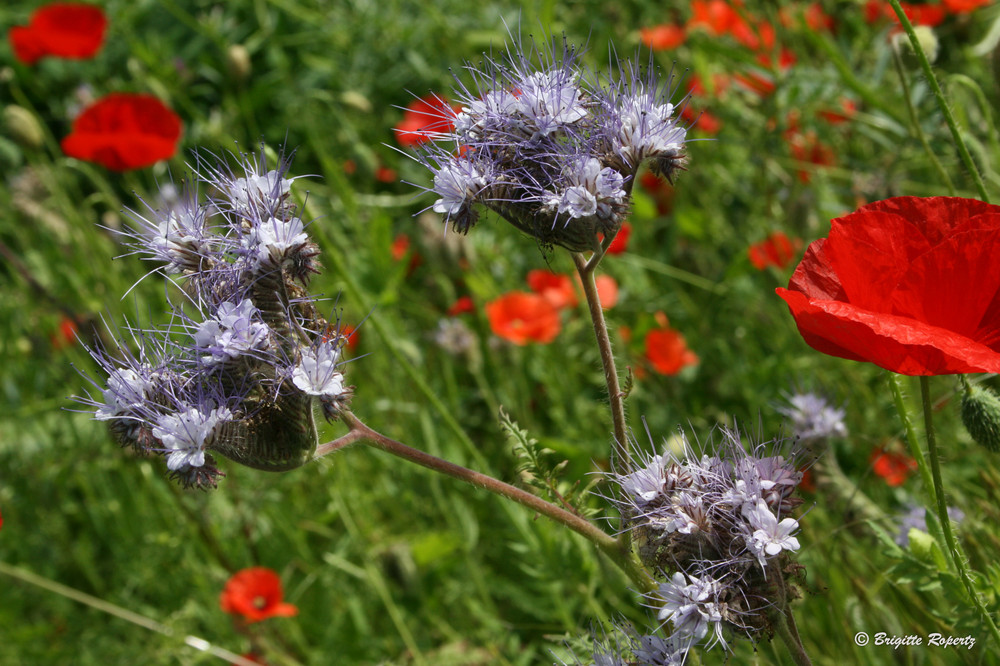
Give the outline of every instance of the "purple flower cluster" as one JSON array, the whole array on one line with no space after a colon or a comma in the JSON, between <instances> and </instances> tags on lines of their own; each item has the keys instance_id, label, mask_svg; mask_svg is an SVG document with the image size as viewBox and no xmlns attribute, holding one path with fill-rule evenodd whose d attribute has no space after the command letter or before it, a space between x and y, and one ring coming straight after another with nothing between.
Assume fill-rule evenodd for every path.
<instances>
[{"instance_id":1,"label":"purple flower cluster","mask_svg":"<svg viewBox=\"0 0 1000 666\"><path fill-rule=\"evenodd\" d=\"M648 161L654 172L670 177L684 165L685 128L679 125L669 80L662 86L655 71L630 62L619 63L620 77L606 80L584 71L578 62L578 53L567 46L544 48L533 45L507 51L503 59L485 58L483 64L465 67L474 81L470 87L458 82L454 95L463 108L456 114L450 105L440 102L440 117L455 129L434 135L419 159L435 174L432 190L438 197L432 208L464 234L478 221L478 205L496 212L518 228L546 245L557 244L575 252L598 249L598 233L610 237L617 233L629 208L631 187L641 164Z\"/></svg>"},{"instance_id":2,"label":"purple flower cluster","mask_svg":"<svg viewBox=\"0 0 1000 666\"><path fill-rule=\"evenodd\" d=\"M172 305L171 323L160 329L125 328L127 335L116 336L114 350L94 349L90 352L109 378L104 386L95 384L101 394L80 399L95 408L95 418L108 422L119 444L166 456L168 470L186 486L215 486L220 475L211 452L259 469L278 471L297 467L310 460L318 439L312 409L317 401L328 419L334 419L350 398L353 389L344 384L341 351L347 340L320 314L306 288L311 275L319 271L317 246L310 240L289 196L293 178L286 178L289 162L280 158L277 168L268 170L264 156L242 156L239 175L224 166L208 165L199 157L195 175L212 193L202 201L192 189L161 210L148 205L144 215L130 210L133 225L120 233L134 253L159 264L151 273L163 272L184 284L182 303Z\"/></svg>"},{"instance_id":3,"label":"purple flower cluster","mask_svg":"<svg viewBox=\"0 0 1000 666\"><path fill-rule=\"evenodd\" d=\"M725 643L726 631L754 636L771 630L768 616L777 585L785 583L787 553L798 550L798 522L788 515L802 501L792 495L802 476L793 460L778 454L783 442L759 443L748 453L736 429L720 428L722 442L715 455L697 455L682 434L679 453L652 454L624 473L613 473L610 478L621 491L615 500L623 519L623 529L631 530L641 561L663 581L650 603L658 609L658 618L674 627L670 639L688 648L711 634L710 644Z\"/></svg>"}]
</instances>

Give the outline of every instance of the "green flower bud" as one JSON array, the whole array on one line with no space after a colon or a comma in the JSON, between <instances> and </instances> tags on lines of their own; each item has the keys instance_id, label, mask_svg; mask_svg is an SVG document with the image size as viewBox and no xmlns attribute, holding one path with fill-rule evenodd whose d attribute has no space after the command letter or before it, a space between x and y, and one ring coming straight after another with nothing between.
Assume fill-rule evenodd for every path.
<instances>
[{"instance_id":1,"label":"green flower bud","mask_svg":"<svg viewBox=\"0 0 1000 666\"><path fill-rule=\"evenodd\" d=\"M28 109L15 105L9 105L4 108L3 116L4 124L8 131L11 138L24 147L36 149L42 147L44 140L43 130L36 117Z\"/></svg>"},{"instance_id":2,"label":"green flower bud","mask_svg":"<svg viewBox=\"0 0 1000 666\"><path fill-rule=\"evenodd\" d=\"M248 50L243 45L235 44L229 47L226 54L226 68L228 73L231 78L238 82L244 81L250 76L252 69L251 59Z\"/></svg>"},{"instance_id":3,"label":"green flower bud","mask_svg":"<svg viewBox=\"0 0 1000 666\"><path fill-rule=\"evenodd\" d=\"M961 415L963 423L969 433L976 442L993 452L1000 452L1000 398L989 389L973 386L963 397L961 405Z\"/></svg>"}]
</instances>

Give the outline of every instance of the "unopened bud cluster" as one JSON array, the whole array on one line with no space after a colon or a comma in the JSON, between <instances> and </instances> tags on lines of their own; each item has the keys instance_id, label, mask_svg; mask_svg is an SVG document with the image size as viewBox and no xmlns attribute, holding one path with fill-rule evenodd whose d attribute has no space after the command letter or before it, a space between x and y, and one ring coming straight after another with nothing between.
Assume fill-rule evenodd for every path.
<instances>
[{"instance_id":1,"label":"unopened bud cluster","mask_svg":"<svg viewBox=\"0 0 1000 666\"><path fill-rule=\"evenodd\" d=\"M654 172L669 178L684 165L685 128L678 125L668 80L664 87L656 78L656 72L632 62L618 63L620 77L604 81L581 70L576 52L564 45L560 54L534 46L509 52L504 60L487 57L481 65L465 67L475 82L471 87L459 83L454 95L462 107L458 113L442 101L439 118L453 124L453 131L427 134L433 141L419 158L434 174L435 211L443 214L456 230L465 233L478 221L478 205L496 212L519 229L545 245L560 245L572 251L588 251L598 248L598 233L609 237L617 232L628 213L632 184L641 164L647 161Z\"/></svg>"},{"instance_id":2,"label":"unopened bud cluster","mask_svg":"<svg viewBox=\"0 0 1000 666\"><path fill-rule=\"evenodd\" d=\"M788 515L802 501L792 495L802 476L793 461L776 454L781 443L757 444L750 453L744 448L739 431L721 428L721 445L715 455L697 455L682 436L683 452L652 455L624 474L612 474L612 481L621 488L617 502L624 521L623 529L630 529L641 561L663 582L648 602L659 609L658 618L673 625L672 641L686 649L711 634L711 643L726 643L725 635L735 633L755 638L773 633L769 617L778 596L776 585L784 585L787 575L797 568L786 555L800 547L794 535L800 525Z\"/></svg>"},{"instance_id":3,"label":"unopened bud cluster","mask_svg":"<svg viewBox=\"0 0 1000 666\"><path fill-rule=\"evenodd\" d=\"M168 470L185 486L215 486L219 475L212 452L259 470L281 471L299 467L311 458L318 441L313 407L318 403L327 419L334 419L351 397L352 389L343 382L341 350L346 341L338 329L320 315L306 287L312 274L319 272L318 248L310 239L289 195L294 178L286 178L289 163L281 158L276 169L268 170L264 156L243 156L238 175L226 167L209 165L199 158L196 186L169 207L131 213L133 226L121 233L134 252L161 265L152 272L174 275L183 286L181 305L174 304L170 324L154 329L127 328L114 350L95 349L90 353L109 376L98 398L82 399L96 408L96 419L107 421L119 444L166 456ZM199 201L198 181L208 187L211 196Z\"/></svg>"}]
</instances>

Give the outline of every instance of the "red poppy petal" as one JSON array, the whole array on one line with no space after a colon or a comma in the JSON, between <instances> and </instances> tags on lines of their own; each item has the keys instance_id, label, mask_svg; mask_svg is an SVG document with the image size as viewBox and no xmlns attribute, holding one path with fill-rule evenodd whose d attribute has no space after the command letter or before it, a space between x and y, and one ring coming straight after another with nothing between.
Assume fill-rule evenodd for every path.
<instances>
[{"instance_id":1,"label":"red poppy petal","mask_svg":"<svg viewBox=\"0 0 1000 666\"><path fill-rule=\"evenodd\" d=\"M986 346L952 331L920 322L912 318L869 311L844 302L811 299L799 292L780 288L775 292L787 302L805 342L820 352L851 360L868 361L886 369L906 375L932 375L977 372L1000 373L1000 354Z\"/></svg>"},{"instance_id":2,"label":"red poppy petal","mask_svg":"<svg viewBox=\"0 0 1000 666\"><path fill-rule=\"evenodd\" d=\"M15 57L21 62L28 65L32 65L46 54L45 46L39 41L37 34L27 27L23 26L15 26L10 28L8 35Z\"/></svg>"}]
</instances>

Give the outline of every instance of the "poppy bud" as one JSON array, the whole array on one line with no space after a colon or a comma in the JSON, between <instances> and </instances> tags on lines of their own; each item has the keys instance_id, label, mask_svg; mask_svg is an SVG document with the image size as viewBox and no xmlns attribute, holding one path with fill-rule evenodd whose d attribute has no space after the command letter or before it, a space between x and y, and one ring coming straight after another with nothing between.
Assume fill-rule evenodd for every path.
<instances>
[{"instance_id":1,"label":"poppy bud","mask_svg":"<svg viewBox=\"0 0 1000 666\"><path fill-rule=\"evenodd\" d=\"M1000 451L1000 398L989 389L973 386L963 397L961 405L961 415L963 423L969 433L976 442L995 453Z\"/></svg>"},{"instance_id":2,"label":"poppy bud","mask_svg":"<svg viewBox=\"0 0 1000 666\"><path fill-rule=\"evenodd\" d=\"M24 147L36 149L42 146L44 139L43 131L36 117L31 112L24 108L16 105L8 105L4 110L3 120L11 138Z\"/></svg>"},{"instance_id":3,"label":"poppy bud","mask_svg":"<svg viewBox=\"0 0 1000 666\"><path fill-rule=\"evenodd\" d=\"M932 63L936 60L939 48L939 42L932 28L924 25L916 25L914 30L921 48L926 55L929 62ZM908 58L914 54L914 50L906 33L901 32L895 34L892 38L892 45L897 52L911 63L914 62Z\"/></svg>"},{"instance_id":4,"label":"poppy bud","mask_svg":"<svg viewBox=\"0 0 1000 666\"><path fill-rule=\"evenodd\" d=\"M233 44L227 49L225 65L228 73L231 78L238 82L244 81L250 76L252 68L251 58L247 49L243 45L237 44Z\"/></svg>"}]
</instances>

